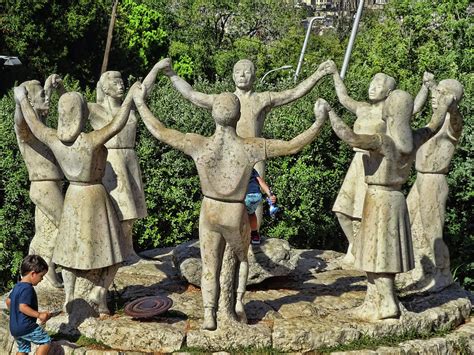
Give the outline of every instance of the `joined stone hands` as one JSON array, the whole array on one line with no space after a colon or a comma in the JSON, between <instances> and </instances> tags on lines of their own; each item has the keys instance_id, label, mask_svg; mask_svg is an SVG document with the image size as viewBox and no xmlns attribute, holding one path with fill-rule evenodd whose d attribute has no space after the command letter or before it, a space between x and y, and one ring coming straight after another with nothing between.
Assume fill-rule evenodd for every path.
<instances>
[{"instance_id":1,"label":"joined stone hands","mask_svg":"<svg viewBox=\"0 0 474 355\"><path fill-rule=\"evenodd\" d=\"M16 86L18 87L14 87L14 97L16 104L20 104L20 103L22 99L27 97L27 91L25 87L23 86Z\"/></svg>"},{"instance_id":2,"label":"joined stone hands","mask_svg":"<svg viewBox=\"0 0 474 355\"><path fill-rule=\"evenodd\" d=\"M320 98L315 102L314 107L314 113L316 120L320 120L324 121L328 116L328 114L331 109L330 105L329 104L326 100Z\"/></svg>"}]
</instances>

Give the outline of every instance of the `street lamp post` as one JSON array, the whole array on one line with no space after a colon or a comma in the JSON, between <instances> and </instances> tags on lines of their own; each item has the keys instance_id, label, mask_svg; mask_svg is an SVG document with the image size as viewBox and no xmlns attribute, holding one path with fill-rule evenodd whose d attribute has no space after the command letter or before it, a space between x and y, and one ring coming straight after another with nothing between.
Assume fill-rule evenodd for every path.
<instances>
[{"instance_id":1,"label":"street lamp post","mask_svg":"<svg viewBox=\"0 0 474 355\"><path fill-rule=\"evenodd\" d=\"M294 82L296 82L300 71L301 71L301 68L305 52L311 31L314 21L319 19L320 20L324 19L324 17L322 16L315 16L317 17L312 17L309 22L304 42L301 51L296 71L294 75Z\"/></svg>"},{"instance_id":2,"label":"street lamp post","mask_svg":"<svg viewBox=\"0 0 474 355\"><path fill-rule=\"evenodd\" d=\"M349 41L345 54L343 63L340 74L341 78L344 79L348 66L350 57L357 33L359 23L363 8L364 2L364 0L359 0L359 2L357 12L354 21Z\"/></svg>"},{"instance_id":3,"label":"street lamp post","mask_svg":"<svg viewBox=\"0 0 474 355\"><path fill-rule=\"evenodd\" d=\"M292 66L290 65L285 65L280 67L279 67L271 70L265 73L261 79L260 78L260 82L263 82L266 76L273 72L280 70L283 70L292 68Z\"/></svg>"}]
</instances>

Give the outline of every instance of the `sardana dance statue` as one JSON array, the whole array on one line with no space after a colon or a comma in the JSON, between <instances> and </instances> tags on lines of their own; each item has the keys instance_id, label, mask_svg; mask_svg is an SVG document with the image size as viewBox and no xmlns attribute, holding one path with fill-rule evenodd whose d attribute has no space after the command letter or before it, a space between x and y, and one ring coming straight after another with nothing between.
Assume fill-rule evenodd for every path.
<instances>
[{"instance_id":1,"label":"sardana dance statue","mask_svg":"<svg viewBox=\"0 0 474 355\"><path fill-rule=\"evenodd\" d=\"M102 182L110 196L117 212L118 218L121 223L125 240L125 261L135 261L137 257L133 249L132 228L135 220L146 217L147 213L141 173L136 153L134 149L136 137L137 119L132 109L126 124L122 130L105 143L108 153L104 176ZM94 130L100 130L112 121L120 110L123 102L124 92L124 84L120 72L114 71L108 71L102 74L97 85L97 103L88 103L89 113L89 119ZM157 77L154 73L153 80ZM147 87L152 87L150 82Z\"/></svg>"},{"instance_id":2,"label":"sardana dance statue","mask_svg":"<svg viewBox=\"0 0 474 355\"><path fill-rule=\"evenodd\" d=\"M326 105L333 129L340 139L346 142L351 146L368 151L363 157L365 181L368 185L363 207L362 219L358 236L354 241L353 250L355 269L367 272L368 284L366 296L363 304L352 312L354 317L370 320L400 317L400 310L394 287L395 275L413 269L414 261L409 218L405 197L401 191L401 187L408 178L417 148L432 136L442 123L453 97L448 95L443 98L428 125L415 131L410 129L410 121L413 111L413 99L408 93L396 89L387 98L381 115L386 123L386 134L357 134L350 128Z\"/></svg>"},{"instance_id":3,"label":"sardana dance statue","mask_svg":"<svg viewBox=\"0 0 474 355\"><path fill-rule=\"evenodd\" d=\"M119 265L124 259L124 250L122 230L110 198L102 184L107 155L107 150L104 144L121 130L127 121L132 103L132 87L121 108L112 121L101 129L88 133L82 132L88 113L87 106L82 96L76 92L66 93L61 96L58 103L58 130L46 127L29 104L24 87L16 87L14 90L16 103L20 105L24 116L33 134L52 151L65 176L70 184L65 195L63 211L59 225L58 240L62 241L56 244L53 255L53 262L62 266L62 272L66 297L65 308L68 313L74 313L74 307L68 307L70 302L76 299L86 299L96 307L99 313L109 313L106 301L107 290L112 282ZM87 290L79 289L77 278L87 279L93 286Z\"/></svg>"},{"instance_id":4,"label":"sardana dance statue","mask_svg":"<svg viewBox=\"0 0 474 355\"><path fill-rule=\"evenodd\" d=\"M35 206L35 234L30 244L29 253L41 255L48 263L49 269L45 277L53 286L60 287L61 283L57 276L54 264L52 260L53 251L56 244L59 223L63 207L62 181L64 177L51 150L43 143L34 136L26 122L19 104L17 102L15 112L15 131L19 148L25 162L30 182L30 197ZM37 80L28 81L21 84L26 91L26 96L40 120L44 123L49 110L49 100L53 89L58 89L62 95L61 79L54 73L46 80L44 89Z\"/></svg>"},{"instance_id":5,"label":"sardana dance statue","mask_svg":"<svg viewBox=\"0 0 474 355\"><path fill-rule=\"evenodd\" d=\"M236 130L238 135L244 138L261 137L262 131L264 126L265 118L272 109L292 102L302 97L310 91L318 82L323 77L329 73L329 69L328 62L322 63L316 71L309 77L293 88L279 92L255 92L253 88L256 78L254 64L249 59L244 59L239 61L234 65L233 72L233 80L235 84L235 89L234 94L239 98L241 106L240 120L238 121ZM193 89L191 85L181 78L173 71L170 60L168 60L164 72L171 80L175 88L188 100L200 107L212 110L217 95L201 93ZM255 167L261 177L265 178L265 166L264 161L260 161ZM257 211L258 220L260 224L262 210L261 205Z\"/></svg>"},{"instance_id":6,"label":"sardana dance statue","mask_svg":"<svg viewBox=\"0 0 474 355\"><path fill-rule=\"evenodd\" d=\"M244 200L250 175L255 163L272 157L295 154L315 138L324 122L320 116L310 128L290 141L270 140L259 138L242 138L235 132L240 113L240 102L236 95L229 93L213 95L211 112L217 126L211 138L189 133L185 134L175 130L166 128L159 120L155 118L144 102L145 90L137 91L134 97L137 108L147 127L156 138L191 156L196 164L204 197L201 206L199 226L199 233L202 264L202 277L201 286L204 309L203 329L214 330L217 326L216 311L218 298L222 296L219 289L219 279L225 247L227 243L238 259L238 285L231 287L236 296L233 314L226 315L228 319L246 320L243 302L248 272L247 256L250 234ZM321 111L319 105L315 105L316 116Z\"/></svg>"},{"instance_id":7,"label":"sardana dance statue","mask_svg":"<svg viewBox=\"0 0 474 355\"><path fill-rule=\"evenodd\" d=\"M446 79L431 88L433 110L437 110L442 103L446 95L455 97L454 101L449 107L445 121L440 130L430 139L419 148L416 154L415 166L417 173L416 180L407 198L408 209L410 217L415 259L415 268L410 273L402 275L400 279L409 290L436 292L450 285L453 281L450 269L449 251L443 239L443 232L448 191L447 174L449 169L449 165L462 132L463 120L457 106L463 95L463 86L455 79Z\"/></svg>"},{"instance_id":8,"label":"sardana dance statue","mask_svg":"<svg viewBox=\"0 0 474 355\"><path fill-rule=\"evenodd\" d=\"M364 155L369 153L365 150L353 146L355 153L332 209L335 213L342 229L349 243L348 249L343 261L343 268L353 269L354 257L352 250L353 244L359 230L362 217L362 211L367 188L363 165ZM350 97L334 62L328 61L333 75L336 93L340 103L347 109L355 114L357 118L353 126L354 134L386 134L386 123L381 116L387 97L396 88L396 82L394 78L383 73L377 73L371 80L368 91L369 102L356 101ZM423 80L423 86L415 100L413 114L419 112L425 103L427 88L432 78L429 73L425 73Z\"/></svg>"}]
</instances>

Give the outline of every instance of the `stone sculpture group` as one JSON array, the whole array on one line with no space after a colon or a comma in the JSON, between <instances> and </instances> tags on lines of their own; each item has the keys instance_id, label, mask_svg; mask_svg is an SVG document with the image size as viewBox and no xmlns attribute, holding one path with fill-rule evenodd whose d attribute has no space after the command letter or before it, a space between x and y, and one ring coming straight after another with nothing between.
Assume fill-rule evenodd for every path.
<instances>
[{"instance_id":1,"label":"stone sculpture group","mask_svg":"<svg viewBox=\"0 0 474 355\"><path fill-rule=\"evenodd\" d=\"M217 329L219 299L225 297L231 300L231 307L219 318L246 322L243 299L248 275L248 253L250 233L247 214L243 203L251 171L254 166L264 175L265 159L296 153L315 139L327 119L338 137L354 148L355 154L333 208L350 245L342 263L344 267L367 272L368 286L364 303L352 311L352 317L374 320L399 317L401 312L395 287L395 279L408 290L437 291L453 283L449 268L449 254L442 238L447 191L446 173L462 130L462 118L457 108L464 91L459 81L449 79L436 83L432 74L425 73L422 87L415 100L405 91L397 90L394 78L382 73L376 74L369 86L369 102L358 102L349 96L334 62L326 61L319 66L316 72L292 89L280 92L254 92L255 68L250 60L237 61L233 71L235 93L205 94L197 91L173 71L171 61L165 58L156 64L142 83L135 83L124 98L124 84L119 72L111 71L103 73L97 85L97 103L87 103L78 92L66 92L58 75L50 75L43 88L38 81L28 81L15 88L15 129L19 147L29 173L31 198L35 205L35 233L29 251L43 256L51 266L46 278L55 287L62 287L55 271L55 265L61 266L65 297L64 310L70 315L81 312L75 300L86 301L97 314L108 314L107 292L120 265L138 260L132 242L132 222L147 215L141 174L134 148L137 122L135 107L153 136L192 157L197 167L203 197L199 223L202 275L201 285L204 310L203 329ZM322 97L314 103L314 125L289 141L261 138L265 118L272 108L289 103L305 95L324 77L332 74L337 95L342 105L357 116L353 129L348 127ZM150 111L145 102L160 71L170 78L176 90L195 105L211 110L216 126L214 134L208 137L167 128ZM433 117L425 127L414 130L410 127L411 118L423 108L430 91L432 98ZM59 93L57 129L49 128L45 122L53 89ZM414 163L418 176L406 200L400 189L407 179ZM220 277L228 263L236 279ZM88 118L94 131L83 131ZM63 196L63 177L69 183ZM224 255L228 252L233 263Z\"/></svg>"}]
</instances>

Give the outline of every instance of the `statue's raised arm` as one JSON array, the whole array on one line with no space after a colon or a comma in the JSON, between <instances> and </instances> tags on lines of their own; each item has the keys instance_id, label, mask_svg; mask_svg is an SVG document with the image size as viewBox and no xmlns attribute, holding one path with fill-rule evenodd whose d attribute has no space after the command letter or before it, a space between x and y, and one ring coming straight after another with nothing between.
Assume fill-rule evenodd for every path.
<instances>
[{"instance_id":1,"label":"statue's raised arm","mask_svg":"<svg viewBox=\"0 0 474 355\"><path fill-rule=\"evenodd\" d=\"M424 106L426 102L428 96L429 90L430 90L437 85L434 79L434 75L432 73L426 72L425 72L423 76L423 80L422 85L415 99L414 103L413 114L416 114L420 112Z\"/></svg>"},{"instance_id":2,"label":"statue's raised arm","mask_svg":"<svg viewBox=\"0 0 474 355\"><path fill-rule=\"evenodd\" d=\"M271 100L272 107L276 107L284 105L300 98L307 94L319 81L323 77L331 73L332 69L331 65L331 61L327 61L320 64L317 70L310 76L295 87L291 89L286 90L279 92L270 92Z\"/></svg>"},{"instance_id":3,"label":"statue's raised arm","mask_svg":"<svg viewBox=\"0 0 474 355\"><path fill-rule=\"evenodd\" d=\"M442 126L448 112L451 111L455 113L455 122L457 117L459 118L457 107L456 106L459 100L456 96L456 93L460 91L462 97L462 89L456 90L458 85L451 84L451 81L458 83L458 82L452 79L442 81L446 84L444 85L439 85L432 89L433 100L432 105L434 112L428 124L420 129L415 130L413 136L415 147L417 148L421 146L436 133L438 129ZM460 132L460 127L457 128Z\"/></svg>"},{"instance_id":4,"label":"statue's raised arm","mask_svg":"<svg viewBox=\"0 0 474 355\"><path fill-rule=\"evenodd\" d=\"M380 134L358 134L353 131L332 109L326 101L324 101L325 105L324 106L328 113L332 128L337 136L352 147L358 148L366 150L374 150L380 147L381 143Z\"/></svg>"},{"instance_id":5,"label":"statue's raised arm","mask_svg":"<svg viewBox=\"0 0 474 355\"><path fill-rule=\"evenodd\" d=\"M160 120L156 118L145 103L146 91L145 85L141 85L136 87L136 89L133 98L138 111L150 133L159 140L177 149L189 154L185 140L185 134L182 133L176 130L167 128Z\"/></svg>"},{"instance_id":6,"label":"statue's raised arm","mask_svg":"<svg viewBox=\"0 0 474 355\"><path fill-rule=\"evenodd\" d=\"M171 58L166 58L157 63L152 71L156 69L157 70L163 70L164 74L169 77L173 85L177 91L181 93L182 96L191 102L195 105L202 108L211 109L213 105L214 101L214 95L205 94L200 92L193 89L193 87L182 78L178 76L172 68ZM143 84L146 86L148 85L146 78Z\"/></svg>"},{"instance_id":7,"label":"statue's raised arm","mask_svg":"<svg viewBox=\"0 0 474 355\"><path fill-rule=\"evenodd\" d=\"M366 103L357 101L350 97L347 92L347 89L338 71L336 64L332 61L328 61L330 67L330 71L333 75L334 83L337 96L340 103L347 109L353 113L356 113L357 109L359 109L361 105L366 105Z\"/></svg>"},{"instance_id":8,"label":"statue's raised arm","mask_svg":"<svg viewBox=\"0 0 474 355\"><path fill-rule=\"evenodd\" d=\"M311 127L294 138L292 140L288 141L269 139L266 140L266 154L267 158L295 154L298 152L315 139L324 123L328 115L325 106L326 102L322 99L318 99L314 106L314 112L316 120Z\"/></svg>"}]
</instances>

